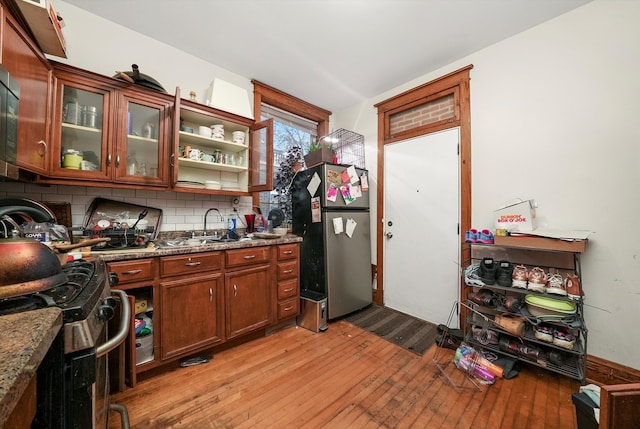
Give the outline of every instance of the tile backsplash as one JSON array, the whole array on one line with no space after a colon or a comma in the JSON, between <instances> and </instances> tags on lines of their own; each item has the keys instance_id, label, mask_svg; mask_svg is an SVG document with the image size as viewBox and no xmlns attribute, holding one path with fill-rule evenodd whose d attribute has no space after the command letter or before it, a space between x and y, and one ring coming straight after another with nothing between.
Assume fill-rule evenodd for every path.
<instances>
[{"instance_id":1,"label":"tile backsplash","mask_svg":"<svg viewBox=\"0 0 640 429\"><path fill-rule=\"evenodd\" d=\"M221 220L217 213L213 212L209 214L207 222L207 229L221 229L226 228L226 219L228 215L233 215L233 196L181 193L166 191L123 189L56 185L47 186L17 182L0 182L0 197L21 197L43 202L67 202L71 203L72 219L72 226L77 227L82 226L85 214L95 197L99 197L161 209L163 213L162 223L160 228L160 232L202 230L204 226L204 214L210 208L218 208L225 220ZM252 198L239 196L240 202L237 213L241 215L251 212Z\"/></svg>"}]
</instances>

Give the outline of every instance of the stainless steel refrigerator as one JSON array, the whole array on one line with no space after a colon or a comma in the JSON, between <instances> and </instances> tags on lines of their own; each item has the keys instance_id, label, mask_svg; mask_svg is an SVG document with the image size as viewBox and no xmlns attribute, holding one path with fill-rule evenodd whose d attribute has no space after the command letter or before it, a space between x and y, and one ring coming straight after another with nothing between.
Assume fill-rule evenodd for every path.
<instances>
[{"instance_id":1,"label":"stainless steel refrigerator","mask_svg":"<svg viewBox=\"0 0 640 429\"><path fill-rule=\"evenodd\" d=\"M327 297L328 320L343 316L368 306L372 301L371 258L371 247L368 179L366 170L346 166L324 163L297 173L292 184L292 204L293 214L292 231L303 238L301 245L301 296L318 300Z\"/></svg>"}]
</instances>

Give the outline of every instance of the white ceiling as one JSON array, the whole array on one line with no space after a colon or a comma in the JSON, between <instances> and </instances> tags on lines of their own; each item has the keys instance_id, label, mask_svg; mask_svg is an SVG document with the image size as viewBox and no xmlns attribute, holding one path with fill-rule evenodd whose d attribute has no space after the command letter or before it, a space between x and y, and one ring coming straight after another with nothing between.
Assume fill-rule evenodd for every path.
<instances>
[{"instance_id":1,"label":"white ceiling","mask_svg":"<svg viewBox=\"0 0 640 429\"><path fill-rule=\"evenodd\" d=\"M375 96L584 4L591 0L133 0L64 0L68 3L163 42L237 74L260 81L323 108L336 112Z\"/></svg>"}]
</instances>

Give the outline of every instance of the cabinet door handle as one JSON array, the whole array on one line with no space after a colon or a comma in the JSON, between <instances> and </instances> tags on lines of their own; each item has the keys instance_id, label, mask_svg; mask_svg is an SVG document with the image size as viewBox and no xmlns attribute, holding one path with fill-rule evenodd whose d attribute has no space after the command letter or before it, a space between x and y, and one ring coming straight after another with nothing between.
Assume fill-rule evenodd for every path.
<instances>
[{"instance_id":1,"label":"cabinet door handle","mask_svg":"<svg viewBox=\"0 0 640 429\"><path fill-rule=\"evenodd\" d=\"M212 288L209 288L209 294L210 302L212 302L213 294Z\"/></svg>"},{"instance_id":2,"label":"cabinet door handle","mask_svg":"<svg viewBox=\"0 0 640 429\"><path fill-rule=\"evenodd\" d=\"M287 293L292 291L295 289L293 288L288 288L283 290Z\"/></svg>"},{"instance_id":3,"label":"cabinet door handle","mask_svg":"<svg viewBox=\"0 0 640 429\"><path fill-rule=\"evenodd\" d=\"M285 270L284 269L283 274L288 274L293 272L293 269L288 269L290 270Z\"/></svg>"},{"instance_id":4,"label":"cabinet door handle","mask_svg":"<svg viewBox=\"0 0 640 429\"><path fill-rule=\"evenodd\" d=\"M190 267L197 266L201 265L201 262L198 261L196 262L185 263L185 266Z\"/></svg>"},{"instance_id":5,"label":"cabinet door handle","mask_svg":"<svg viewBox=\"0 0 640 429\"><path fill-rule=\"evenodd\" d=\"M110 166L111 164L111 156L110 152L107 156L107 161L106 159L107 166Z\"/></svg>"},{"instance_id":6,"label":"cabinet door handle","mask_svg":"<svg viewBox=\"0 0 640 429\"><path fill-rule=\"evenodd\" d=\"M37 144L41 147L42 147L42 150L38 151L38 154L42 157L44 157L46 155L47 151L47 145L45 141L44 140L40 140Z\"/></svg>"},{"instance_id":7,"label":"cabinet door handle","mask_svg":"<svg viewBox=\"0 0 640 429\"><path fill-rule=\"evenodd\" d=\"M248 255L243 257L245 258L243 259L252 259L256 258L256 255Z\"/></svg>"},{"instance_id":8,"label":"cabinet door handle","mask_svg":"<svg viewBox=\"0 0 640 429\"><path fill-rule=\"evenodd\" d=\"M171 154L170 157L170 166L173 167L174 165L175 154Z\"/></svg>"},{"instance_id":9,"label":"cabinet door handle","mask_svg":"<svg viewBox=\"0 0 640 429\"><path fill-rule=\"evenodd\" d=\"M287 306L289 307L285 307L284 311L289 311L293 309L293 306Z\"/></svg>"},{"instance_id":10,"label":"cabinet door handle","mask_svg":"<svg viewBox=\"0 0 640 429\"><path fill-rule=\"evenodd\" d=\"M137 274L143 271L140 269L134 269L136 270L131 270L122 272L123 275L132 275Z\"/></svg>"},{"instance_id":11,"label":"cabinet door handle","mask_svg":"<svg viewBox=\"0 0 640 429\"><path fill-rule=\"evenodd\" d=\"M283 254L288 255L292 254L294 252L290 250L286 251L284 251Z\"/></svg>"},{"instance_id":12,"label":"cabinet door handle","mask_svg":"<svg viewBox=\"0 0 640 429\"><path fill-rule=\"evenodd\" d=\"M118 154L116 157L116 168L119 167L120 163L120 157Z\"/></svg>"},{"instance_id":13,"label":"cabinet door handle","mask_svg":"<svg viewBox=\"0 0 640 429\"><path fill-rule=\"evenodd\" d=\"M235 284L233 285L234 293L234 297L237 296L237 285Z\"/></svg>"}]
</instances>

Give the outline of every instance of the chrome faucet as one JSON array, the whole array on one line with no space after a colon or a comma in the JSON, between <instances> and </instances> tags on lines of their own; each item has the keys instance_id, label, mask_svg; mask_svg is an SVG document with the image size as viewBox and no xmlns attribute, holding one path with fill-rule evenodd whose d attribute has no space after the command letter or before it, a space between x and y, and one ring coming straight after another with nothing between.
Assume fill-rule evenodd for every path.
<instances>
[{"instance_id":1,"label":"chrome faucet","mask_svg":"<svg viewBox=\"0 0 640 429\"><path fill-rule=\"evenodd\" d=\"M219 215L222 223L223 221L224 223L224 218L220 212L217 208L210 208L205 212L204 219L204 228L203 235L207 236L207 218L208 214L212 211L216 211Z\"/></svg>"}]
</instances>

